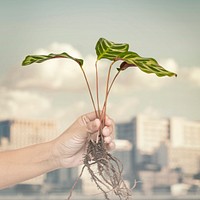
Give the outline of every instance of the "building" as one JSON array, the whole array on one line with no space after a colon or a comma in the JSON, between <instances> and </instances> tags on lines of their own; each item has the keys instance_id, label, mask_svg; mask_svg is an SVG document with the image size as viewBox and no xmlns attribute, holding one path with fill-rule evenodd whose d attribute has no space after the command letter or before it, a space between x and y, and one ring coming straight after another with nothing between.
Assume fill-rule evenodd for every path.
<instances>
[{"instance_id":1,"label":"building","mask_svg":"<svg viewBox=\"0 0 200 200\"><path fill-rule=\"evenodd\" d=\"M187 120L183 118L174 117L170 119L170 138L172 147L184 147L184 148L200 150L200 121L195 121Z\"/></svg>"},{"instance_id":2,"label":"building","mask_svg":"<svg viewBox=\"0 0 200 200\"><path fill-rule=\"evenodd\" d=\"M132 120L134 120L136 135L135 139L136 137L137 158L137 163L146 162L145 159L155 153L156 150L161 144L169 139L169 123L168 119L162 118L156 118L143 115L138 115L137 117Z\"/></svg>"},{"instance_id":3,"label":"building","mask_svg":"<svg viewBox=\"0 0 200 200\"><path fill-rule=\"evenodd\" d=\"M137 165L142 163L151 162L152 156L155 152L156 150L161 144L169 139L169 120L161 118L153 118L148 116L142 115L137 115L131 122L118 124L116 126L117 138L122 139L126 139L133 143L133 156L135 157L135 161L133 163L137 164Z\"/></svg>"},{"instance_id":4,"label":"building","mask_svg":"<svg viewBox=\"0 0 200 200\"><path fill-rule=\"evenodd\" d=\"M132 166L131 159L130 159L132 154L131 153L133 146L128 140L121 140L117 139L119 140L115 140L116 146L116 148L114 152L113 153L114 157L116 157L119 161L122 166L123 170L123 177L125 180L129 180L132 173L130 173L132 170ZM135 180L133 179L131 182L132 182Z\"/></svg>"},{"instance_id":5,"label":"building","mask_svg":"<svg viewBox=\"0 0 200 200\"><path fill-rule=\"evenodd\" d=\"M0 121L0 150L7 150L21 148L26 146L44 142L46 142L56 137L58 133L57 131L57 127L55 122L48 120L22 120L15 119L11 120L8 120ZM43 184L45 179L45 175L43 175L24 182L23 184L29 184L42 185Z\"/></svg>"},{"instance_id":6,"label":"building","mask_svg":"<svg viewBox=\"0 0 200 200\"><path fill-rule=\"evenodd\" d=\"M175 171L172 171L167 168L162 168L162 169L158 171L144 170L139 171L139 177L141 178L142 186L142 191L144 194L161 193L170 193L171 187L171 185L177 184L178 183L179 175L180 174Z\"/></svg>"},{"instance_id":7,"label":"building","mask_svg":"<svg viewBox=\"0 0 200 200\"><path fill-rule=\"evenodd\" d=\"M126 157L129 161L130 167L131 170L125 174L128 174L128 180L130 183L130 185L134 185L135 180L138 180L137 166L136 159L137 152L136 145L136 131L135 120L131 120L133 121L122 123L120 123L116 124L116 138L120 140L125 140L129 141L132 145L132 147L128 155L126 155ZM126 161L122 162L125 163L125 162Z\"/></svg>"},{"instance_id":8,"label":"building","mask_svg":"<svg viewBox=\"0 0 200 200\"><path fill-rule=\"evenodd\" d=\"M199 172L200 172L200 121L195 121L187 120L183 118L179 118L175 117L177 118L171 118L170 121L170 138L169 159L169 164L170 168L181 168L184 174L193 176L195 174Z\"/></svg>"},{"instance_id":9,"label":"building","mask_svg":"<svg viewBox=\"0 0 200 200\"><path fill-rule=\"evenodd\" d=\"M142 154L152 154L159 145L164 141L168 140L169 136L169 120L168 120L164 118L153 118L148 116L142 115L138 115L129 122L127 123L120 123L116 125L117 138L122 139L126 139L133 143L133 144L137 146L137 150Z\"/></svg>"},{"instance_id":10,"label":"building","mask_svg":"<svg viewBox=\"0 0 200 200\"><path fill-rule=\"evenodd\" d=\"M0 121L0 145L1 149L6 148L6 149L10 148L12 149L21 148L30 145L48 141L56 137L58 133L57 132L57 127L55 122L47 120L6 120L4 121Z\"/></svg>"},{"instance_id":11,"label":"building","mask_svg":"<svg viewBox=\"0 0 200 200\"><path fill-rule=\"evenodd\" d=\"M117 138L129 140L133 145L131 157L130 157L132 165L132 174L138 180L145 181L146 185L143 184L147 191L152 190L158 191L158 188L165 190L169 189L170 184L175 184L181 182L186 182L191 184L194 174L198 174L200 171L200 121L192 121L181 118L174 117L169 119L165 118L158 118L142 115L138 115L128 122L124 123L120 123L116 125ZM165 180L166 185L163 185L162 189L159 185L166 174L171 179ZM152 185L150 188L145 186ZM142 191L145 188L141 188Z\"/></svg>"},{"instance_id":12,"label":"building","mask_svg":"<svg viewBox=\"0 0 200 200\"><path fill-rule=\"evenodd\" d=\"M77 178L79 174L78 169L79 168L64 168L62 169L54 170L54 171L47 173L43 190L45 193L60 192L65 192L71 189ZM76 191L80 191L82 186L81 183L81 181L79 181L75 188Z\"/></svg>"}]
</instances>

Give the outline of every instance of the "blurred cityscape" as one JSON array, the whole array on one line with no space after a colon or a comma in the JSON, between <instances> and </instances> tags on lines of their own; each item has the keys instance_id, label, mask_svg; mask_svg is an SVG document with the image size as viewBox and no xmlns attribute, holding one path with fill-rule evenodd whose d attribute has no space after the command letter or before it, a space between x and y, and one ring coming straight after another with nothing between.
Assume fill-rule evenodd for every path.
<instances>
[{"instance_id":1,"label":"blurred cityscape","mask_svg":"<svg viewBox=\"0 0 200 200\"><path fill-rule=\"evenodd\" d=\"M200 196L200 121L194 121L178 117L164 118L153 117L140 114L136 116L131 120L126 122L116 124L116 149L113 153L123 164L124 170L123 175L128 185L133 186L136 180L137 184L132 193L143 195L170 195L174 196L185 195L193 195ZM0 121L0 151L20 148L29 145L48 141L58 136L58 126L54 121L44 120L23 120L13 119L9 120ZM21 194L56 194L67 193L71 188L79 174L81 169L81 168L60 169L38 177L9 188L0 191L0 195ZM80 194L94 195L99 193L86 170L75 188L75 193Z\"/></svg>"}]
</instances>

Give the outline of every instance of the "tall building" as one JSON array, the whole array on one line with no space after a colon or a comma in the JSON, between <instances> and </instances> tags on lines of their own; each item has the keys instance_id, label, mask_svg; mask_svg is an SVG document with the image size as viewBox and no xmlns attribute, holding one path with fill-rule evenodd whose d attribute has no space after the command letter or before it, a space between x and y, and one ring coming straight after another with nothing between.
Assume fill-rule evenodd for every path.
<instances>
[{"instance_id":1,"label":"tall building","mask_svg":"<svg viewBox=\"0 0 200 200\"><path fill-rule=\"evenodd\" d=\"M57 130L56 123L52 121L46 120L6 120L4 121L0 121L0 144L1 148L6 148L6 149L10 148L14 149L17 148L21 148L30 145L48 141L56 137L58 133L57 134Z\"/></svg>"},{"instance_id":2,"label":"tall building","mask_svg":"<svg viewBox=\"0 0 200 200\"><path fill-rule=\"evenodd\" d=\"M166 186L156 185L159 182L154 181L155 185L152 185L152 182L148 182L148 176L150 176L152 180L155 175L157 180L161 180L160 176L162 173L167 174L169 178L166 184L174 184L181 181L186 182L191 181L194 175L200 172L200 121L192 121L181 118L176 118L174 117L169 119L165 118L158 118L142 115L138 115L130 121L126 123L120 123L116 125L117 138L129 140L133 145L132 152L130 159L132 164L132 175L138 179L152 186L150 188L159 188L161 187L166 188Z\"/></svg>"},{"instance_id":3,"label":"tall building","mask_svg":"<svg viewBox=\"0 0 200 200\"><path fill-rule=\"evenodd\" d=\"M123 123L117 123L116 126L116 135L117 139L121 140L125 140L129 141L132 145L132 147L129 153L129 154L126 155L126 159L128 159L129 160L128 165L130 165L130 171L126 172L126 175L130 176L127 178L130 183L130 185L133 185L135 180L138 180L138 176L136 164L136 131L135 122L133 119L132 121ZM126 162L124 160L124 166Z\"/></svg>"},{"instance_id":4,"label":"tall building","mask_svg":"<svg viewBox=\"0 0 200 200\"><path fill-rule=\"evenodd\" d=\"M170 168L181 168L184 174L190 175L192 176L197 173L200 172L200 121L193 121L187 120L183 118L179 118L175 117L177 118L171 118L170 121L170 139L169 158L169 162Z\"/></svg>"},{"instance_id":5,"label":"tall building","mask_svg":"<svg viewBox=\"0 0 200 200\"><path fill-rule=\"evenodd\" d=\"M163 118L159 118L151 117L143 115L139 115L134 119L134 123L136 132L136 138L137 158L137 163L140 163L146 161L143 159L147 158L146 159L153 154L154 154L156 149L164 142L168 140L169 136L169 122L167 119Z\"/></svg>"},{"instance_id":6,"label":"tall building","mask_svg":"<svg viewBox=\"0 0 200 200\"><path fill-rule=\"evenodd\" d=\"M47 120L3 120L5 121L0 121L0 150L7 150L21 148L26 146L44 142L46 142L56 137L58 133L57 132L57 127L55 122ZM43 184L45 177L45 175L43 175L24 182L24 184L35 184L39 185Z\"/></svg>"},{"instance_id":7,"label":"tall building","mask_svg":"<svg viewBox=\"0 0 200 200\"><path fill-rule=\"evenodd\" d=\"M183 118L182 118L175 117L170 119L170 138L172 147L183 147L187 148L200 150L200 121L195 121L187 120Z\"/></svg>"},{"instance_id":8,"label":"tall building","mask_svg":"<svg viewBox=\"0 0 200 200\"><path fill-rule=\"evenodd\" d=\"M126 139L130 141L133 145L136 152L135 156L136 158L136 163L140 163L144 161L150 157L160 145L162 143L167 140L168 140L169 136L169 122L167 119L159 118L154 118L147 116L143 115L139 115L134 118L131 122L118 124L116 125L117 137L120 139Z\"/></svg>"},{"instance_id":9,"label":"tall building","mask_svg":"<svg viewBox=\"0 0 200 200\"><path fill-rule=\"evenodd\" d=\"M131 120L130 122L118 123L116 125L116 133L117 139L126 140L130 141L133 144L137 142L135 141L136 133L135 120Z\"/></svg>"}]
</instances>

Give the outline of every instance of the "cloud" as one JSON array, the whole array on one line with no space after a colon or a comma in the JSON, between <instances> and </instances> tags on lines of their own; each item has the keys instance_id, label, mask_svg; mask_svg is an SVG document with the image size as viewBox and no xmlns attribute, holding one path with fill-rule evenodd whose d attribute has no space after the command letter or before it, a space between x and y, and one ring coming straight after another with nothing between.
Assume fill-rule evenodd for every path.
<instances>
[{"instance_id":1,"label":"cloud","mask_svg":"<svg viewBox=\"0 0 200 200\"><path fill-rule=\"evenodd\" d=\"M84 82L84 78L79 65L73 61L69 59L53 59L40 64L32 64L31 66L18 68L14 68L12 72L10 72L4 77L3 84L10 88L27 89L40 89L63 90L82 90L86 86ZM54 43L46 48L41 48L32 53L35 55L39 55L41 54L46 55L50 53L59 53L66 52L71 55L78 58L82 58L81 54L74 48L71 45L67 44ZM95 56L89 55L84 58L86 69L88 76L90 76L93 70L94 75L94 70ZM90 81L94 81L93 77Z\"/></svg>"},{"instance_id":2,"label":"cloud","mask_svg":"<svg viewBox=\"0 0 200 200\"><path fill-rule=\"evenodd\" d=\"M6 76L1 80L1 84L4 89L0 88L1 96L0 102L1 118L10 117L45 117L47 118L52 117L58 119L64 126L71 123L78 116L92 109L91 103L88 99L88 93L86 84L79 66L73 61L65 59L55 59L39 64L35 64L29 67L23 68L19 66L8 72ZM167 86L171 87L174 83L177 85L182 83L181 81L194 84L199 87L200 83L199 78L200 74L200 70L198 67L188 68L179 67L175 60L171 58L159 61L159 63L165 68L178 74L178 78L161 77L163 78L158 77L154 74L147 74L136 68L128 69L122 72L116 81L111 92L111 98L109 98L108 107L108 111L116 121L122 121L129 120L133 115L134 113L145 109L145 105L141 105L140 99L145 90L147 91L155 90L160 91L163 87ZM54 43L47 47L36 50L33 54L45 54L66 52L73 56L84 60L84 68L88 76L92 91L95 89L95 63L96 57L93 55L82 56L74 47L68 44ZM105 88L106 76L110 62L108 61L102 60L98 62L99 77L100 81L99 85L100 89L100 99L103 100L105 93ZM51 96L45 97L47 90L54 91L59 91L59 97ZM72 97L66 101L66 110L63 109L63 105L58 105L62 98L68 99L69 94ZM144 112L147 113L151 113L158 114L156 110L148 106ZM118 65L114 64L112 72L112 77L116 74ZM77 99L74 93L79 94Z\"/></svg>"},{"instance_id":3,"label":"cloud","mask_svg":"<svg viewBox=\"0 0 200 200\"><path fill-rule=\"evenodd\" d=\"M178 65L174 59L170 58L162 61L164 67L165 66L168 70L176 72L178 75L178 80L186 82L187 84L191 84L195 85L199 87L200 85L200 78L199 80L200 74L200 67L182 67L178 66Z\"/></svg>"},{"instance_id":4,"label":"cloud","mask_svg":"<svg viewBox=\"0 0 200 200\"><path fill-rule=\"evenodd\" d=\"M158 90L167 85L171 83L173 78L170 78L166 76L164 77L159 77L154 74L147 74L141 71L140 69L136 68L130 68L120 73L118 78L114 87L113 88L113 92L118 93L118 92L122 93L126 93L132 91L133 89L136 90L150 89L151 90ZM161 60L159 63L165 68L168 70L175 72L179 71L177 70L179 69L177 64L174 59L170 58L170 59Z\"/></svg>"},{"instance_id":5,"label":"cloud","mask_svg":"<svg viewBox=\"0 0 200 200\"><path fill-rule=\"evenodd\" d=\"M5 77L3 81L3 85L10 88L25 89L32 89L41 90L45 89L54 90L82 91L86 88L86 84L82 73L78 64L73 61L69 59L54 59L38 64L33 64L30 66L23 68L22 67L14 68L13 71L8 73ZM169 77L158 77L154 74L148 74L148 75L137 68L131 69L126 70L122 72L115 83L115 85L112 92L119 93L127 92L133 89L137 89L140 90L144 88L155 89L159 89L165 85L170 83ZM82 58L84 61L84 68L88 77L88 79L92 87L95 88L95 63L96 57L92 55L88 55L83 58L80 52L73 47L69 44L55 42L47 47L36 50L33 54L38 55L42 54L46 55L50 53L59 53L66 52L71 55L77 58ZM110 62L103 60L98 63L99 76L100 82L100 88L104 88L106 80L106 74L108 70ZM170 58L165 60L160 61L160 64L164 66L166 69L177 72L178 66L174 59ZM112 77L116 74L117 70L115 69L119 66L119 62L113 66Z\"/></svg>"},{"instance_id":6,"label":"cloud","mask_svg":"<svg viewBox=\"0 0 200 200\"><path fill-rule=\"evenodd\" d=\"M151 106L147 106L142 112L144 114L148 116L155 117L161 117L162 115L156 108Z\"/></svg>"},{"instance_id":7,"label":"cloud","mask_svg":"<svg viewBox=\"0 0 200 200\"><path fill-rule=\"evenodd\" d=\"M162 60L159 62L161 66L162 66L166 69L173 72L177 73L178 69L178 65L176 61L172 58L167 58L169 59Z\"/></svg>"},{"instance_id":8,"label":"cloud","mask_svg":"<svg viewBox=\"0 0 200 200\"><path fill-rule=\"evenodd\" d=\"M67 100L66 102L66 106L64 107L59 107L55 108L52 114L53 115L54 115L56 120L59 122L61 130L63 130L65 129L73 123L77 118L77 117L89 112L92 112L93 110L93 106L92 108L91 104L88 99L88 97L86 101L84 97L80 98L82 99L76 99L75 97L73 101Z\"/></svg>"},{"instance_id":9,"label":"cloud","mask_svg":"<svg viewBox=\"0 0 200 200\"><path fill-rule=\"evenodd\" d=\"M53 59L40 64L33 64L30 66L23 68L22 67L14 68L13 71L8 73L3 80L3 84L10 88L27 89L39 89L60 90L77 91L81 91L86 88L86 84L82 73L78 64L73 61L69 59ZM113 89L116 93L125 91L126 92L133 89L141 89L145 88L154 89L159 89L163 86L169 83L169 77L158 77L154 74L148 74L148 75L137 68L124 70L118 78ZM47 47L36 50L33 54L38 55L42 54L46 55L50 53L59 53L66 52L71 55L77 58L82 58L84 61L84 68L88 77L90 83L94 88L95 84L95 63L96 57L92 55L88 55L83 58L80 52L73 47L69 44L55 42ZM105 87L106 74L109 67L110 62L103 60L98 63L99 76L101 88ZM178 67L174 59L167 59L160 62L166 69L176 72ZM112 73L113 77L117 71L116 68L120 65L118 63L112 67L113 69Z\"/></svg>"},{"instance_id":10,"label":"cloud","mask_svg":"<svg viewBox=\"0 0 200 200\"><path fill-rule=\"evenodd\" d=\"M133 113L134 115L136 109L139 104L140 103L138 98L131 96L129 97L117 97L119 98L114 97L112 101L108 102L108 108L107 110L110 115L115 121L119 121L120 122L129 120L133 117Z\"/></svg>"},{"instance_id":11,"label":"cloud","mask_svg":"<svg viewBox=\"0 0 200 200\"><path fill-rule=\"evenodd\" d=\"M10 118L25 118L25 117L29 118L33 118L40 117L44 116L46 112L50 109L50 104L49 100L37 94L25 91L15 90L9 90L1 88L0 87L0 92L1 96L0 101L0 108L1 112L0 113L0 117L1 119Z\"/></svg>"},{"instance_id":12,"label":"cloud","mask_svg":"<svg viewBox=\"0 0 200 200\"><path fill-rule=\"evenodd\" d=\"M199 87L200 87L200 77L199 79L200 75L200 67L194 67L190 68L186 68L184 71L185 74L184 74L188 79L189 80L195 85Z\"/></svg>"}]
</instances>

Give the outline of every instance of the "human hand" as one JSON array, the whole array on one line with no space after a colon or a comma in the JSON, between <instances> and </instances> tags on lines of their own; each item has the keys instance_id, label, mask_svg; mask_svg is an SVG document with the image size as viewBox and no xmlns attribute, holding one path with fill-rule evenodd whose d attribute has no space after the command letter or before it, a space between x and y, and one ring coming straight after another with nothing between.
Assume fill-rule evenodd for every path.
<instances>
[{"instance_id":1,"label":"human hand","mask_svg":"<svg viewBox=\"0 0 200 200\"><path fill-rule=\"evenodd\" d=\"M90 139L95 139L97 136L99 128L101 123L99 119L97 119L95 114L93 111L92 113L88 113L78 118L64 133L53 141L53 147L52 154L56 161L56 165L60 168L65 167L73 167L79 165L83 163L83 157L86 152L87 146L88 143ZM112 120L108 117L107 118L106 116L105 125L102 130L102 132L106 146L107 150L112 150L115 148L113 129L113 124Z\"/></svg>"}]
</instances>

